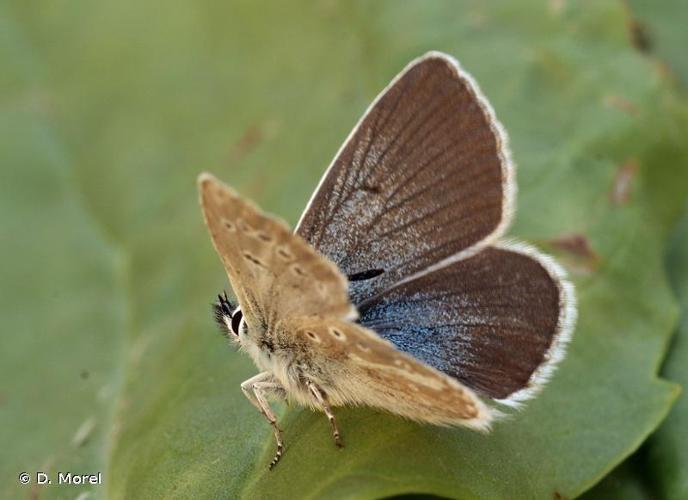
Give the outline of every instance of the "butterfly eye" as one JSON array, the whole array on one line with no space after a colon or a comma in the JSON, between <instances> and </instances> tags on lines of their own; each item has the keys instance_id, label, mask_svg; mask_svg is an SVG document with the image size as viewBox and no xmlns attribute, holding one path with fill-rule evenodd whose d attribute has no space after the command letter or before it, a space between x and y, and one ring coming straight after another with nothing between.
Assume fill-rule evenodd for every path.
<instances>
[{"instance_id":1,"label":"butterfly eye","mask_svg":"<svg viewBox=\"0 0 688 500\"><path fill-rule=\"evenodd\" d=\"M243 314L240 308L237 308L233 313L231 317L231 330L234 335L238 337L240 334L242 326L246 327L245 326L245 322L243 322Z\"/></svg>"}]
</instances>

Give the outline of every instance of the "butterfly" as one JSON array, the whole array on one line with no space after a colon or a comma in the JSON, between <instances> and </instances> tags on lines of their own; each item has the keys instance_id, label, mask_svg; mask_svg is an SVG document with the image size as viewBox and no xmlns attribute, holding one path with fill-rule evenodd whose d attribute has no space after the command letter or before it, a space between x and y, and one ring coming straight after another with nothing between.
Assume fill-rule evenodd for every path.
<instances>
[{"instance_id":1,"label":"butterfly","mask_svg":"<svg viewBox=\"0 0 688 500\"><path fill-rule=\"evenodd\" d=\"M283 398L325 413L329 421L336 446L343 445L333 407L362 404L421 422L440 425L459 425L485 431L501 413L498 404L516 406L537 394L562 358L573 330L576 313L574 291L559 264L530 246L502 239L513 216L516 190L514 169L506 133L472 77L452 57L433 51L411 62L374 100L328 167L293 233L283 221L267 214L208 173L201 174L198 181L202 211L215 248L222 261L239 304L235 305L224 292L214 305L216 318L227 336L236 341L254 361L261 373L241 383L241 390L272 426L277 447L270 469L280 460L284 449L282 433L269 401Z\"/></svg>"}]
</instances>

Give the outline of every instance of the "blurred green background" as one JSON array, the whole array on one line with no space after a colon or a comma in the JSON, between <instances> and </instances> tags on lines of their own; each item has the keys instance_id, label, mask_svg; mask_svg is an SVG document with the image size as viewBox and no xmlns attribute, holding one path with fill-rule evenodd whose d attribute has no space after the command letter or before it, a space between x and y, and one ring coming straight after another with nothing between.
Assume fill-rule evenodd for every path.
<instances>
[{"instance_id":1,"label":"blurred green background","mask_svg":"<svg viewBox=\"0 0 688 500\"><path fill-rule=\"evenodd\" d=\"M296 2L21 0L0 2L0 308L3 330L0 357L0 498L187 498L376 497L421 492L455 498L571 498L587 492L590 498L688 498L688 406L679 386L688 382L688 58L688 3L671 1L350 2L331 0ZM510 235L532 242L561 259L577 286L581 315L568 358L542 395L487 436L414 424L366 409L339 410L346 448L340 452L331 445L326 419L307 410L275 404L285 430L286 455L275 471L266 471L273 449L272 431L242 396L238 384L256 371L247 358L227 347L211 321L208 304L227 281L212 249L196 202L195 177L208 169L269 210L294 224L327 164L369 102L407 62L430 49L447 51L475 76L511 136L519 181L518 215ZM21 471L104 473L104 486L20 485Z\"/></svg>"}]
</instances>

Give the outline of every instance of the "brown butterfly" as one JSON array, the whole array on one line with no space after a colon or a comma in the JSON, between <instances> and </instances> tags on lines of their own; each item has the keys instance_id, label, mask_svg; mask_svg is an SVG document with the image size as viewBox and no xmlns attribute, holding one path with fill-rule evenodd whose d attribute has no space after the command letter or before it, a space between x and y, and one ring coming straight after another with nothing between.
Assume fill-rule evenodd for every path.
<instances>
[{"instance_id":1,"label":"brown butterfly","mask_svg":"<svg viewBox=\"0 0 688 500\"><path fill-rule=\"evenodd\" d=\"M199 176L200 203L215 247L222 260L240 307L232 306L226 294L220 295L214 311L221 326L252 358L261 372L240 385L247 398L272 424L278 449L269 467L273 468L283 453L282 433L268 402L270 398L285 398L326 413L337 445L342 446L333 406L366 405L422 422L486 430L500 411L483 403L479 397L514 406L536 394L561 359L572 332L576 313L573 289L554 260L525 245L501 240L513 214L516 188L506 134L473 79L451 57L433 51L410 63L373 102L335 157L309 203L294 234L283 222L266 214L209 174Z\"/></svg>"}]
</instances>

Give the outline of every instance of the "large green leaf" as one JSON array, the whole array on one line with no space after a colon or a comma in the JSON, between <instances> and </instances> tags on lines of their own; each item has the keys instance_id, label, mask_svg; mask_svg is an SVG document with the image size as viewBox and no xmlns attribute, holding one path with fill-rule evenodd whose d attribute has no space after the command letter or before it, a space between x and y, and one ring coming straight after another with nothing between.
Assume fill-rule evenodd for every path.
<instances>
[{"instance_id":1,"label":"large green leaf","mask_svg":"<svg viewBox=\"0 0 688 500\"><path fill-rule=\"evenodd\" d=\"M613 498L648 498L685 499L688 495L688 454L685 445L688 441L688 402L683 394L666 419L641 449L622 464L585 495L586 500ZM688 372L685 365L688 360L687 331L688 306L686 300L688 289L688 212L687 210L676 228L670 243L667 261L667 269L672 286L681 300L682 310L678 329L669 347L669 351L662 369L662 374L673 381L681 383L685 389L688 384Z\"/></svg>"},{"instance_id":2,"label":"large green leaf","mask_svg":"<svg viewBox=\"0 0 688 500\"><path fill-rule=\"evenodd\" d=\"M2 446L0 465L0 498L34 497L37 493L34 474L39 471L55 474L58 470L91 473L104 470L106 442L118 389L126 319L126 285L123 275L123 256L85 205L74 174L74 160L62 143L52 123L54 95L45 84L45 68L31 47L21 28L7 17L4 7L0 7L0 210L0 316L2 320L2 348L0 352L0 442ZM51 486L52 496L74 497L85 488ZM33 479L30 486L21 486L17 476L22 472L32 473Z\"/></svg>"},{"instance_id":3,"label":"large green leaf","mask_svg":"<svg viewBox=\"0 0 688 500\"><path fill-rule=\"evenodd\" d=\"M578 495L633 451L664 417L677 394L676 387L655 377L658 365L677 313L662 270L662 245L688 180L688 169L676 167L688 154L679 134L687 124L662 74L627 44L625 11L617 4L590 3L581 11L557 2L439 2L329 2L257 6L252 2L177 2L165 8L148 1L93 2L84 0L47 2L39 8L20 0L1 7L3 64L2 147L3 260L12 264L3 280L3 318L9 318L1 368L5 459L0 470L9 495L29 491L14 479L19 470L39 470L52 456L52 469L85 472L105 467L106 492L114 498L190 497L378 496L421 491L453 497L546 498ZM256 372L248 359L228 349L209 321L208 302L225 285L224 273L210 245L196 204L195 175L208 168L268 209L294 222L326 164L368 102L407 61L429 49L444 50L458 57L482 85L510 133L519 171L519 213L512 235L542 244L566 234L583 234L600 260L559 253L579 288L580 319L569 357L543 395L488 436L414 424L366 409L339 410L346 448L340 451L332 446L325 418L306 410L277 405L285 431L286 455L274 472L265 468L273 449L271 430L240 393L239 383ZM609 194L621 164L638 163L627 203L613 204ZM69 444L75 430L93 415L96 426L91 440L77 448ZM89 391L79 392L82 367L89 369ZM46 486L40 494L58 497L60 490Z\"/></svg>"},{"instance_id":4,"label":"large green leaf","mask_svg":"<svg viewBox=\"0 0 688 500\"><path fill-rule=\"evenodd\" d=\"M658 491L662 498L680 500L688 497L688 399L683 395L673 409L665 422L653 436L648 445L647 455L649 470ZM681 319L677 333L662 371L664 376L682 384L684 388L688 387L688 210L677 227L668 258L668 267L671 282L679 297L682 308Z\"/></svg>"},{"instance_id":5,"label":"large green leaf","mask_svg":"<svg viewBox=\"0 0 688 500\"><path fill-rule=\"evenodd\" d=\"M647 491L652 489L655 495L670 498L685 498L688 494L688 460L685 456L684 445L688 440L680 431L688 426L685 415L686 399L684 395L654 438L630 459L634 464L645 463L642 467L621 466L591 493L591 497L608 498L616 488L619 498L628 498L626 493L644 482ZM674 0L655 2L644 0L629 0L629 31L630 39L638 49L651 59L658 69L679 83L679 89L685 93L685 86L688 82L688 68L684 54L684 48L688 42L688 32L685 28L688 3ZM682 321L676 334L676 338L669 347L669 353L662 372L668 378L686 386L688 378L683 368L688 360L684 338L686 329ZM686 251L680 237L686 230L685 221L677 229L669 256L668 271L672 286L681 298L685 294L684 289L688 279L681 271L682 262L680 258ZM672 151L662 155L668 163L675 163L678 168L685 168L686 160L680 152ZM671 142L682 143L684 139L681 135L684 129L679 122L677 129L664 131ZM684 149L681 143L679 149Z\"/></svg>"}]
</instances>

